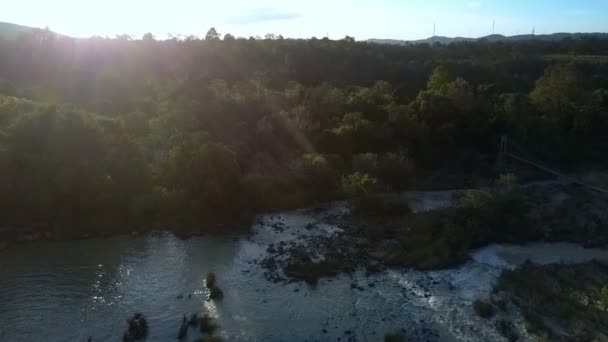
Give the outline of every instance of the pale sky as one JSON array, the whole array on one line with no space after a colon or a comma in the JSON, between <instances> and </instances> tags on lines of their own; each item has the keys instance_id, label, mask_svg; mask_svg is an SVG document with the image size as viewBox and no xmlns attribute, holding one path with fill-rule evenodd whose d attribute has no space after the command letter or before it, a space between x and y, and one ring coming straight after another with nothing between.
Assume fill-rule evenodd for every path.
<instances>
[{"instance_id":1,"label":"pale sky","mask_svg":"<svg viewBox=\"0 0 608 342\"><path fill-rule=\"evenodd\" d=\"M246 37L273 33L294 38L325 37L336 39L349 35L361 40L372 38L415 39L426 38L432 35L434 22L437 35L477 37L492 34L492 20L496 21L494 32L507 35L528 34L535 26L537 34L560 32L608 32L608 0L303 0L262 0L256 1L236 0L15 0L4 0L0 14L0 21L36 27L47 27L56 32L77 37L89 37L95 35L112 37L123 33L138 37L149 31L160 38L165 38L168 33L203 36L209 27L214 26L222 35L226 33Z\"/></svg>"}]
</instances>

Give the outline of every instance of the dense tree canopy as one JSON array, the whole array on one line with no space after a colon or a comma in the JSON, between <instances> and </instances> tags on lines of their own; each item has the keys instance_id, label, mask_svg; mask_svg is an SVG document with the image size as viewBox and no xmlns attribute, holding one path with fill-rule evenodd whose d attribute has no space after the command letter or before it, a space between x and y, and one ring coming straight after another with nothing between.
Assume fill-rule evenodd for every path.
<instances>
[{"instance_id":1,"label":"dense tree canopy","mask_svg":"<svg viewBox=\"0 0 608 342\"><path fill-rule=\"evenodd\" d=\"M566 168L577 163L604 161L608 124L608 42L589 38L558 42L472 43L441 45L390 46L355 42L350 36L336 42L327 39L293 40L270 34L264 39L245 39L226 34L223 40L213 27L204 38L158 40L148 33L140 41L129 37L76 39L58 36L43 30L0 42L0 191L7 195L0 199L0 223L21 226L40 226L69 230L95 229L102 230L157 224L184 226L241 218L258 211L292 206L380 189L400 190L415 185L416 176L439 169L448 172L486 172L493 165L499 137L506 133L539 158Z\"/></svg>"}]
</instances>

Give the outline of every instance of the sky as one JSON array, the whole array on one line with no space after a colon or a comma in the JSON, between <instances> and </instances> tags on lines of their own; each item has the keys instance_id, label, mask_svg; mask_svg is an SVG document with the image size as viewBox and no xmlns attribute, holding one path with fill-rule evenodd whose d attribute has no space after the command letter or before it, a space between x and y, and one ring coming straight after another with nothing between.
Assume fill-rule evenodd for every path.
<instances>
[{"instance_id":1,"label":"sky","mask_svg":"<svg viewBox=\"0 0 608 342\"><path fill-rule=\"evenodd\" d=\"M168 34L204 36L209 27L215 27L220 34L230 33L237 37L262 36L268 33L281 34L286 37L296 38L325 37L336 39L349 35L361 40L372 38L420 39L432 36L434 23L437 35L476 37L492 34L492 21L496 22L494 32L506 35L529 34L535 28L536 34L563 32L608 32L608 0L258 0L23 0L7 1L0 13L0 22L7 22L36 27L47 27L56 32L76 37L105 36L112 37L119 34L128 34L136 38L149 31L159 38L166 38Z\"/></svg>"}]
</instances>

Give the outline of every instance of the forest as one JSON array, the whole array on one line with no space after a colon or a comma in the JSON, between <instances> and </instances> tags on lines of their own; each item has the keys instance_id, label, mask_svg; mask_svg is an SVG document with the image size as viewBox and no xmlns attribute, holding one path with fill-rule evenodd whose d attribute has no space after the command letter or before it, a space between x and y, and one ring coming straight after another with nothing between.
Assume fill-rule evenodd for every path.
<instances>
[{"instance_id":1,"label":"forest","mask_svg":"<svg viewBox=\"0 0 608 342\"><path fill-rule=\"evenodd\" d=\"M109 233L156 227L232 227L260 212L311 205L318 202L376 192L444 186L463 187L463 180L450 183L453 174L475 179L492 178L500 137L506 134L535 157L564 170L597 166L608 162L608 41L587 36L559 41L484 42L399 46L359 42L350 36L340 40L318 39L286 39L279 35L268 35L264 38L239 38L210 29L204 38L192 37L158 40L149 33L137 40L130 37L76 39L37 29L12 39L0 39L0 193L0 226L61 231L66 233L97 232Z\"/></svg>"}]
</instances>

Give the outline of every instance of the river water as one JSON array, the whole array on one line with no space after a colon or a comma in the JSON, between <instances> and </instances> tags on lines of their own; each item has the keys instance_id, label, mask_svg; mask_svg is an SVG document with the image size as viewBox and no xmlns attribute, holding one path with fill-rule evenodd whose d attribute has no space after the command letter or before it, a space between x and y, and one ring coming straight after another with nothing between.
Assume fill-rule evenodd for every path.
<instances>
[{"instance_id":1,"label":"river water","mask_svg":"<svg viewBox=\"0 0 608 342\"><path fill-rule=\"evenodd\" d=\"M206 236L184 240L162 233L133 237L126 236L78 241L52 242L35 242L14 247L0 253L0 341L86 341L90 336L95 341L120 341L126 326L125 320L135 312L146 314L150 329L147 341L174 341L183 315L210 313L221 326L217 335L229 341L371 341L382 341L385 333L400 331L412 341L498 341L502 339L490 322L477 317L470 306L473 300L488 293L502 270L515 267L528 259L539 263L582 262L593 259L608 260L608 252L583 248L570 244L537 244L522 246L494 245L473 252L471 261L455 269L425 272L396 268L369 277L362 271L329 279L322 279L315 288L302 283L274 283L267 280L256 260L265 255L266 246L274 241L298 239L301 234L335 234L340 228L324 222L326 217L337 217L348 211L340 202L322 210L301 210L259 217L251 236L238 238ZM209 301L204 279L209 271L214 271L225 296L220 302ZM523 335L521 318L515 313L512 319ZM278 232L273 225L279 219L286 228ZM191 341L200 336L194 329L185 341ZM313 232L305 228L310 223L317 225Z\"/></svg>"}]
</instances>

